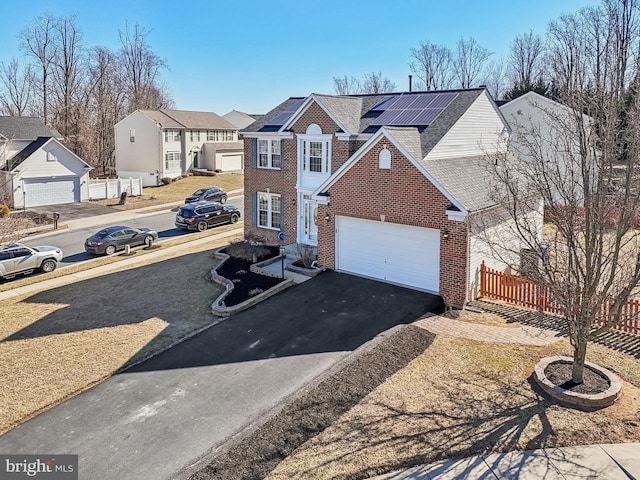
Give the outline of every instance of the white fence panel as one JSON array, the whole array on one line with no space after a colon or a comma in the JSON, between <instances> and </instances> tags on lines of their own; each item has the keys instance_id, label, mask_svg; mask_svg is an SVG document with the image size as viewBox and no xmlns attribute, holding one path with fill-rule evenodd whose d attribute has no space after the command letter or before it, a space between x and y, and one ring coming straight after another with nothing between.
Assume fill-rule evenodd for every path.
<instances>
[{"instance_id":1,"label":"white fence panel","mask_svg":"<svg viewBox=\"0 0 640 480\"><path fill-rule=\"evenodd\" d=\"M91 179L89 182L89 199L93 200L111 198L118 198L122 193L126 191L128 195L142 195L142 178L130 178L126 179L121 178L115 179Z\"/></svg>"}]
</instances>

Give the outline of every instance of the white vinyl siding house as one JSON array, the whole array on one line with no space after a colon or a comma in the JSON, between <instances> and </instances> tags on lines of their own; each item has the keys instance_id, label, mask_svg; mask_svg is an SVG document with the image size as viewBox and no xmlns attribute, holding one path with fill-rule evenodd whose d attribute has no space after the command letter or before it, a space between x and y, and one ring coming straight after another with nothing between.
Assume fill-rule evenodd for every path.
<instances>
[{"instance_id":1,"label":"white vinyl siding house","mask_svg":"<svg viewBox=\"0 0 640 480\"><path fill-rule=\"evenodd\" d=\"M89 189L88 185L90 166L68 149L59 141L54 138L41 137L33 142L11 159L10 175L9 184L14 208L27 208L45 205L51 205L84 201L89 199Z\"/></svg>"},{"instance_id":2,"label":"white vinyl siding house","mask_svg":"<svg viewBox=\"0 0 640 480\"><path fill-rule=\"evenodd\" d=\"M164 177L175 178L195 169L227 171L242 169L244 150L242 141L238 141L238 128L212 112L195 112L175 110L137 110L115 125L116 144L116 170L120 177L141 177L145 186L159 185ZM131 131L134 131L135 142L131 142Z\"/></svg>"}]
</instances>

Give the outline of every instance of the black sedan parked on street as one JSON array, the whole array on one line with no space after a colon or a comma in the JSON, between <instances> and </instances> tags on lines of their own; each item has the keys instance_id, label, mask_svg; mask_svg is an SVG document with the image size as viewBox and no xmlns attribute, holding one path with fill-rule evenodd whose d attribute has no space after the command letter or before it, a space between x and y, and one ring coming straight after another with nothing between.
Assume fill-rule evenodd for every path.
<instances>
[{"instance_id":1,"label":"black sedan parked on street","mask_svg":"<svg viewBox=\"0 0 640 480\"><path fill-rule=\"evenodd\" d=\"M85 251L94 254L112 255L119 250L124 250L126 245L132 247L142 245L151 246L154 241L158 238L157 232L148 228L141 229L123 226L111 226L101 230L85 240Z\"/></svg>"},{"instance_id":2,"label":"black sedan parked on street","mask_svg":"<svg viewBox=\"0 0 640 480\"><path fill-rule=\"evenodd\" d=\"M175 226L183 229L203 231L212 226L228 223L235 224L240 218L240 213L235 206L227 205L223 205L213 202L199 202L186 205L180 208L176 217Z\"/></svg>"},{"instance_id":3,"label":"black sedan parked on street","mask_svg":"<svg viewBox=\"0 0 640 480\"><path fill-rule=\"evenodd\" d=\"M227 195L223 188L219 187L208 187L199 189L190 196L185 199L185 204L188 204L203 201L213 201L218 202L224 204L227 200Z\"/></svg>"}]
</instances>

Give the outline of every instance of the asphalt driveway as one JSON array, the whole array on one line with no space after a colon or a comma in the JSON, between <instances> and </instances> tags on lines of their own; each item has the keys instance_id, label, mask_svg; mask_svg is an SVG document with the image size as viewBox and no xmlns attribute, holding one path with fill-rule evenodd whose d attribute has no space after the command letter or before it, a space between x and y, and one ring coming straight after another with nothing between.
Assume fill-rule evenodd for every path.
<instances>
[{"instance_id":1,"label":"asphalt driveway","mask_svg":"<svg viewBox=\"0 0 640 480\"><path fill-rule=\"evenodd\" d=\"M291 288L242 313L238 314L147 361L117 375L29 421L0 437L0 451L6 454L58 453L80 454L79 472L82 479L159 479L170 478L228 440L233 435L253 422L360 346L378 334L398 324L411 322L424 313L441 309L441 299L432 295L333 272L326 272L311 280Z\"/></svg>"}]
</instances>

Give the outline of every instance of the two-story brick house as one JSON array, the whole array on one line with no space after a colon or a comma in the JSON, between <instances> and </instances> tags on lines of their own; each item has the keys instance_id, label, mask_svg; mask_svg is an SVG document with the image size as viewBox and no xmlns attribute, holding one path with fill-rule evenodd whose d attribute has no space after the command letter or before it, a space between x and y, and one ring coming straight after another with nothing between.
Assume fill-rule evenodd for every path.
<instances>
[{"instance_id":1,"label":"two-story brick house","mask_svg":"<svg viewBox=\"0 0 640 480\"><path fill-rule=\"evenodd\" d=\"M508 126L485 88L463 90L344 96L311 95L305 98L290 98L241 132L245 140L245 238L276 244L283 233L285 244L300 243L317 247L318 264L336 270L445 295L452 304L461 305L474 296L477 287L479 266L482 260L497 265L471 229L470 217L485 214L498 207L488 197L487 161L490 154L504 148L508 137ZM491 228L499 230L503 227L494 220Z\"/></svg>"}]
</instances>

